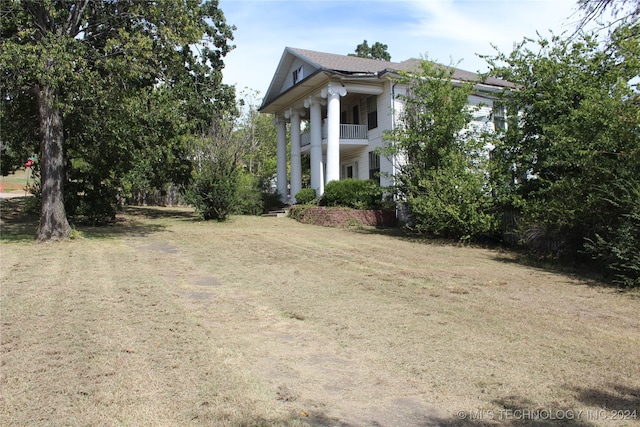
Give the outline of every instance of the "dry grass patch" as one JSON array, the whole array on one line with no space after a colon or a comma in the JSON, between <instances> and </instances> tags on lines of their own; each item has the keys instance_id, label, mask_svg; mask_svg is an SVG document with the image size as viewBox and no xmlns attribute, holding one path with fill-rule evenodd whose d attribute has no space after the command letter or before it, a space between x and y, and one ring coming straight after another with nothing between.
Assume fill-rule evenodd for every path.
<instances>
[{"instance_id":1,"label":"dry grass patch","mask_svg":"<svg viewBox=\"0 0 640 427\"><path fill-rule=\"evenodd\" d=\"M387 426L447 425L549 425L547 410L567 425L638 425L631 412L640 406L640 322L638 294L593 285L568 276L518 265L507 252L431 244L382 233L341 230L300 224L290 219L235 217L227 224L197 222L188 209L133 209L113 228L84 230L85 239L47 246L7 240L2 241L2 405L0 417L8 425L294 425Z\"/></svg>"}]
</instances>

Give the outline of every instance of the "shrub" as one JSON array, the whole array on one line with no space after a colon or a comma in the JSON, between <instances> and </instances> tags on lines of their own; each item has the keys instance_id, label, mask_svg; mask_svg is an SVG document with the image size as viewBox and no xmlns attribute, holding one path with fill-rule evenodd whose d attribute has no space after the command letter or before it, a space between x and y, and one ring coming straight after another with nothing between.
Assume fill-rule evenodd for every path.
<instances>
[{"instance_id":1,"label":"shrub","mask_svg":"<svg viewBox=\"0 0 640 427\"><path fill-rule=\"evenodd\" d=\"M426 171L424 175L406 196L406 203L409 209L413 228L417 231L440 237L468 240L491 235L497 226L497 220L493 215L490 195L482 187L482 177L473 173L459 173L446 169Z\"/></svg>"},{"instance_id":2,"label":"shrub","mask_svg":"<svg viewBox=\"0 0 640 427\"><path fill-rule=\"evenodd\" d=\"M363 210L380 209L383 204L383 194L384 190L380 186L377 181L371 180L363 180L346 179L342 180L329 182L325 187L325 191L321 200L321 204L327 206L340 206Z\"/></svg>"},{"instance_id":3,"label":"shrub","mask_svg":"<svg viewBox=\"0 0 640 427\"><path fill-rule=\"evenodd\" d=\"M185 199L190 203L201 218L205 220L209 220L214 219L220 221L225 221L231 214L237 199L237 193L239 178L239 172L235 164L228 162L211 162L202 167L199 171L194 172L194 176L192 181L185 191Z\"/></svg>"},{"instance_id":4,"label":"shrub","mask_svg":"<svg viewBox=\"0 0 640 427\"><path fill-rule=\"evenodd\" d=\"M285 205L282 201L281 194L277 191L272 192L270 191L263 191L261 194L263 205L263 213L266 213L273 209L278 209L283 207Z\"/></svg>"},{"instance_id":5,"label":"shrub","mask_svg":"<svg viewBox=\"0 0 640 427\"><path fill-rule=\"evenodd\" d=\"M258 215L263 213L263 204L262 193L258 187L258 178L253 174L246 172L239 173L237 193L237 202L233 209L233 214L248 215Z\"/></svg>"},{"instance_id":6,"label":"shrub","mask_svg":"<svg viewBox=\"0 0 640 427\"><path fill-rule=\"evenodd\" d=\"M302 188L295 196L295 198L298 204L309 204L316 199L316 193L315 189L309 188Z\"/></svg>"},{"instance_id":7,"label":"shrub","mask_svg":"<svg viewBox=\"0 0 640 427\"><path fill-rule=\"evenodd\" d=\"M614 283L628 287L640 287L640 229L640 182L629 180L618 185L618 191L608 199L611 208L604 210L610 212L617 210L621 212L617 215L608 216L606 225L596 232L594 238L585 238L584 250L607 276L612 277Z\"/></svg>"}]
</instances>

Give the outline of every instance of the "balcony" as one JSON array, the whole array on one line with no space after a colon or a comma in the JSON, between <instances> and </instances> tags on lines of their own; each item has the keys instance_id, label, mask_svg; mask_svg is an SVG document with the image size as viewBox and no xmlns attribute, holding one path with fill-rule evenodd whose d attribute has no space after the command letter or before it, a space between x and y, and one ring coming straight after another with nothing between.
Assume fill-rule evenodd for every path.
<instances>
[{"instance_id":1,"label":"balcony","mask_svg":"<svg viewBox=\"0 0 640 427\"><path fill-rule=\"evenodd\" d=\"M368 145L367 125L344 124L340 124L340 144L357 145ZM310 146L310 134L308 129L301 135L301 147ZM322 144L326 146L327 132L327 125L325 124L322 128Z\"/></svg>"}]
</instances>

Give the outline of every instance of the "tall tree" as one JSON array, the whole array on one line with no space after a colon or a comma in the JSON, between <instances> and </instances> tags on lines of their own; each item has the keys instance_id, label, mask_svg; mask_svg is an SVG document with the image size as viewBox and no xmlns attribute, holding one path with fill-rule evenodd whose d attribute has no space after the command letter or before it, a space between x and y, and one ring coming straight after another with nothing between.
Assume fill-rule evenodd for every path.
<instances>
[{"instance_id":1,"label":"tall tree","mask_svg":"<svg viewBox=\"0 0 640 427\"><path fill-rule=\"evenodd\" d=\"M486 143L482 131L473 126L474 109L469 106L468 100L473 88L472 82L456 88L452 82L453 68L440 66L424 59L418 69L403 74L399 81L409 88L406 93L398 96L405 103L398 126L386 136L388 143L386 154L401 158L395 178L399 198L407 207L413 226L416 230L438 236L462 239L467 239L490 232L493 226L490 192L485 178L488 156L484 150Z\"/></svg>"},{"instance_id":2,"label":"tall tree","mask_svg":"<svg viewBox=\"0 0 640 427\"><path fill-rule=\"evenodd\" d=\"M635 230L623 242L638 241L640 201L633 197L640 185L640 86L637 79L640 74L640 35L637 23L633 26L619 26L604 43L593 35L583 35L569 40L554 36L550 39L526 40L510 54L500 54L490 60L493 75L516 83L519 88L504 99L510 112L508 129L498 146L510 165L516 164L522 178L515 183L515 189L520 198L523 225L528 231L529 242L541 252L561 254L576 260L583 253L585 242L602 240L610 242L618 238L616 230ZM607 254L598 255L607 264L622 256L616 262L627 263L622 259L632 252L637 253L637 247L630 252L621 245ZM635 258L635 280L639 280L640 261Z\"/></svg>"},{"instance_id":3,"label":"tall tree","mask_svg":"<svg viewBox=\"0 0 640 427\"><path fill-rule=\"evenodd\" d=\"M390 61L391 57L387 50L388 46L379 42L375 42L370 48L366 39L361 44L357 45L355 50L355 54L348 54L348 56L356 56L358 57L374 59L386 61Z\"/></svg>"},{"instance_id":4,"label":"tall tree","mask_svg":"<svg viewBox=\"0 0 640 427\"><path fill-rule=\"evenodd\" d=\"M276 172L276 132L272 122L272 117L268 115L259 113L258 109L259 105L258 100L259 92L246 89L239 94L239 99L241 114L236 123L236 138L243 141L247 141L247 148L243 156L243 161L248 172L256 176L262 189L266 189Z\"/></svg>"},{"instance_id":5,"label":"tall tree","mask_svg":"<svg viewBox=\"0 0 640 427\"><path fill-rule=\"evenodd\" d=\"M159 97L157 91L171 92L167 98L179 109L167 119L177 125L182 121L184 128L175 130L179 134L187 134L191 125L205 129L211 114L212 102L231 97L230 92L221 85L222 59L232 47L226 43L232 36L233 27L227 25L216 0L201 2L197 0L160 0L153 2L126 0L103 2L85 0L5 1L0 12L2 39L0 55L3 77L2 117L19 115L24 123L36 120L40 144L31 150L38 153L41 172L42 210L36 237L40 241L65 239L70 229L65 208L64 185L69 182L82 183L86 190L98 187L97 194L106 186L114 187L133 161L130 155L124 164L118 153L134 153L152 123L141 118L139 113L149 109ZM15 126L11 135L3 133L1 140L13 146L12 152L26 151L33 135L19 135ZM70 176L69 171L85 171L82 179ZM163 142L161 136L147 142L154 147ZM197 43L202 47L198 52L191 47ZM191 120L188 126L184 125L187 115Z\"/></svg>"}]
</instances>

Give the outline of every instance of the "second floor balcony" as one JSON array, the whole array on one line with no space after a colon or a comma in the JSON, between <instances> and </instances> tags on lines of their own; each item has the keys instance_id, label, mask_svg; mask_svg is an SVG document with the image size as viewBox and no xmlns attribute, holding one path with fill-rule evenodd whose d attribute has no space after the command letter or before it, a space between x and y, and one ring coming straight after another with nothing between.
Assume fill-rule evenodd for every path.
<instances>
[{"instance_id":1,"label":"second floor balcony","mask_svg":"<svg viewBox=\"0 0 640 427\"><path fill-rule=\"evenodd\" d=\"M352 144L357 145L364 144L368 144L368 133L366 125L346 124L340 124L340 144ZM310 146L310 135L308 127L305 132L301 134L301 147ZM327 137L327 126L325 123L322 128L322 144L325 145Z\"/></svg>"}]
</instances>

